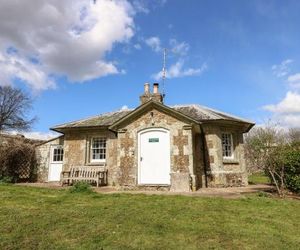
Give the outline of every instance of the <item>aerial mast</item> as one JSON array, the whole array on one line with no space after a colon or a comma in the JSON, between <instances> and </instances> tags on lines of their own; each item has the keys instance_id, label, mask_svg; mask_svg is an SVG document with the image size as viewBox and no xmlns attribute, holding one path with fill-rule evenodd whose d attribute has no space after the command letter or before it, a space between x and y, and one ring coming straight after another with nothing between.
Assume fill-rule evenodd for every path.
<instances>
[{"instance_id":1,"label":"aerial mast","mask_svg":"<svg viewBox=\"0 0 300 250\"><path fill-rule=\"evenodd\" d=\"M167 50L168 49L164 48L163 53L163 61L162 76L162 90L163 98L165 98L165 87L166 71L166 58Z\"/></svg>"}]
</instances>

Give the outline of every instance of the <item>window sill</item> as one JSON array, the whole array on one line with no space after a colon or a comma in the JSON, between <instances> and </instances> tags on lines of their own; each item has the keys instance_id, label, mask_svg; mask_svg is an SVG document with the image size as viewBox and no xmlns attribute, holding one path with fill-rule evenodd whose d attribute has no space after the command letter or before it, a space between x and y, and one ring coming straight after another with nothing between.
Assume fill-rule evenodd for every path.
<instances>
[{"instance_id":1,"label":"window sill","mask_svg":"<svg viewBox=\"0 0 300 250\"><path fill-rule=\"evenodd\" d=\"M234 159L223 159L223 164L239 164L239 161Z\"/></svg>"},{"instance_id":2,"label":"window sill","mask_svg":"<svg viewBox=\"0 0 300 250\"><path fill-rule=\"evenodd\" d=\"M84 164L87 166L106 166L106 162L93 162L89 163Z\"/></svg>"}]
</instances>

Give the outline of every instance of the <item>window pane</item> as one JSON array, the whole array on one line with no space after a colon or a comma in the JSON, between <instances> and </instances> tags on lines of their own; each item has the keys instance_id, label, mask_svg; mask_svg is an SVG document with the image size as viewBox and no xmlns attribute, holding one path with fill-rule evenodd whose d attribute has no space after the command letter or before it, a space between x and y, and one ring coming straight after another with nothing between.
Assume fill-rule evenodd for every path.
<instances>
[{"instance_id":1,"label":"window pane","mask_svg":"<svg viewBox=\"0 0 300 250\"><path fill-rule=\"evenodd\" d=\"M232 157L232 136L233 135L225 133L227 134L222 134L222 143L223 157Z\"/></svg>"},{"instance_id":2,"label":"window pane","mask_svg":"<svg viewBox=\"0 0 300 250\"><path fill-rule=\"evenodd\" d=\"M94 160L105 160L106 156L106 138L94 138L92 139L91 148L91 159Z\"/></svg>"}]
</instances>

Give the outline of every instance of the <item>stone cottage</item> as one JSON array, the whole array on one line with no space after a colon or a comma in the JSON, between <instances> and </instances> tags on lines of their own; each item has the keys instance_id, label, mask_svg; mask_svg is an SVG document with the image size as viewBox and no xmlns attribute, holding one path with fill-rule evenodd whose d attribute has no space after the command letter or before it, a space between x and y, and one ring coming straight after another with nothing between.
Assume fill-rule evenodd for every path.
<instances>
[{"instance_id":1,"label":"stone cottage","mask_svg":"<svg viewBox=\"0 0 300 250\"><path fill-rule=\"evenodd\" d=\"M52 130L62 133L60 137L41 144L37 149L40 161L39 170L40 181L60 181L61 171L67 171L74 167L94 167L107 170L107 185L123 188L136 189L140 188L167 189L173 191L185 191L196 190L203 187L219 187L247 185L247 174L244 155L243 134L249 131L254 126L252 122L218 111L198 105L186 105L168 106L163 103L163 96L159 91L159 86L156 82L151 93L149 84L145 84L144 92L140 97L140 106L132 110L121 110L55 126Z\"/></svg>"}]
</instances>

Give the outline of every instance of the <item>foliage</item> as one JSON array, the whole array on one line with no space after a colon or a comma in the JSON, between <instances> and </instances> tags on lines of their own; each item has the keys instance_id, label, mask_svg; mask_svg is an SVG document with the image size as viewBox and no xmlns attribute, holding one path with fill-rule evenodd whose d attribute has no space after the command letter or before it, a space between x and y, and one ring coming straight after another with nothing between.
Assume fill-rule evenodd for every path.
<instances>
[{"instance_id":1,"label":"foliage","mask_svg":"<svg viewBox=\"0 0 300 250\"><path fill-rule=\"evenodd\" d=\"M0 183L2 184L6 184L11 183L13 182L13 178L11 177L6 176L2 176L0 179Z\"/></svg>"},{"instance_id":2,"label":"foliage","mask_svg":"<svg viewBox=\"0 0 300 250\"><path fill-rule=\"evenodd\" d=\"M73 193L92 193L93 191L90 184L86 182L82 181L80 181L76 182L70 189L70 192Z\"/></svg>"},{"instance_id":3,"label":"foliage","mask_svg":"<svg viewBox=\"0 0 300 250\"><path fill-rule=\"evenodd\" d=\"M36 165L37 167L36 160L35 150L35 146L22 140L11 140L8 144L0 145L0 179L13 182L17 182L23 179L27 181L35 181L37 172Z\"/></svg>"},{"instance_id":4,"label":"foliage","mask_svg":"<svg viewBox=\"0 0 300 250\"><path fill-rule=\"evenodd\" d=\"M268 126L253 129L245 138L245 148L247 165L251 173L262 171L267 174L276 188L279 195L284 195L285 188L288 188L289 190L298 192L299 179L300 143L298 139L298 130L296 129L285 132L277 127L269 124Z\"/></svg>"},{"instance_id":5,"label":"foliage","mask_svg":"<svg viewBox=\"0 0 300 250\"><path fill-rule=\"evenodd\" d=\"M300 151L291 151L287 153L285 157L286 169L286 185L288 189L294 192L299 193L300 193Z\"/></svg>"},{"instance_id":6,"label":"foliage","mask_svg":"<svg viewBox=\"0 0 300 250\"><path fill-rule=\"evenodd\" d=\"M267 198L254 195L248 198L234 199L154 195L108 194L97 194L87 195L80 193L72 195L66 190L49 189L18 186L0 186L0 197L1 201L0 212L0 249L144 249L299 249L300 241L299 223L300 219L300 202L296 200Z\"/></svg>"},{"instance_id":7,"label":"foliage","mask_svg":"<svg viewBox=\"0 0 300 250\"><path fill-rule=\"evenodd\" d=\"M19 89L14 88L9 86L0 86L0 132L2 131L14 129L19 130L29 129L35 119L27 119L26 115L32 107L32 101L30 97Z\"/></svg>"}]
</instances>

